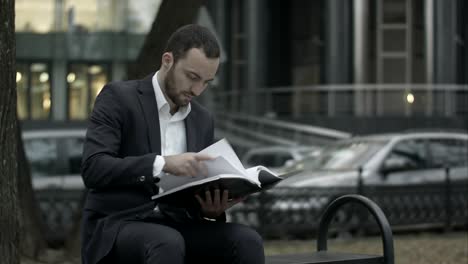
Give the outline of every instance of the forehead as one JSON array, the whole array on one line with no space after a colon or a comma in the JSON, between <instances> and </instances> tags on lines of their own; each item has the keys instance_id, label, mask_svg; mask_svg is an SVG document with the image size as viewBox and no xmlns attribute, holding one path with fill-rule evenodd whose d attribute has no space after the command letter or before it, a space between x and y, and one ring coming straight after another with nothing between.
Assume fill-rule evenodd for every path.
<instances>
[{"instance_id":1,"label":"forehead","mask_svg":"<svg viewBox=\"0 0 468 264\"><path fill-rule=\"evenodd\" d=\"M191 48L187 53L185 57L181 58L177 61L176 67L181 69L187 71L195 73L204 79L213 79L217 71L219 64L219 58L207 58L203 51L196 48Z\"/></svg>"}]
</instances>

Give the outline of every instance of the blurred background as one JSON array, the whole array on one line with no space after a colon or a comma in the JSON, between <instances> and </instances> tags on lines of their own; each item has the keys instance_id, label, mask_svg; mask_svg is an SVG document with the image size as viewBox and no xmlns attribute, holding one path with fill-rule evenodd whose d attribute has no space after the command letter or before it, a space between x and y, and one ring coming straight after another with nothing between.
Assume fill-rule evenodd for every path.
<instances>
[{"instance_id":1,"label":"blurred background","mask_svg":"<svg viewBox=\"0 0 468 264\"><path fill-rule=\"evenodd\" d=\"M269 192L252 197L229 212L230 221L245 223L258 229L267 240L287 241L314 238L320 214L332 199L347 193L359 193L370 197L382 207L394 229L414 237L417 232L443 232L462 249L452 263L468 260L468 152L468 1L460 0L205 0L196 11L194 22L208 27L215 33L222 46L221 66L214 82L198 100L216 115L216 138L228 138L246 168L261 163L280 173L294 171L298 173ZM16 0L16 63L17 105L26 155L31 168L32 183L43 218L48 226L47 237L50 245L61 246L76 229L84 191L79 169L87 119L91 113L96 96L107 82L128 79L128 70L144 51L145 41L151 43L150 37L162 0ZM375 225L360 209L352 207L343 210L336 222L334 237L376 236ZM283 244L273 243L267 254L282 252ZM155 57L153 71L157 70L160 59ZM433 233L423 235L434 242ZM451 241L442 241L440 245L451 245Z\"/></svg>"}]
</instances>

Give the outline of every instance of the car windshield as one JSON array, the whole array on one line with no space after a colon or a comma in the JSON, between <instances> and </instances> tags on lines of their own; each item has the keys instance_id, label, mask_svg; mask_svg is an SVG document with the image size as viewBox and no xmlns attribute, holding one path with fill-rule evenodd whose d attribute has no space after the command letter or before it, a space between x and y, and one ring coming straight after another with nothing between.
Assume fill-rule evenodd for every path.
<instances>
[{"instance_id":1,"label":"car windshield","mask_svg":"<svg viewBox=\"0 0 468 264\"><path fill-rule=\"evenodd\" d=\"M84 138L78 137L61 137L63 138L51 137L49 138L46 137L42 138L32 138L24 140L24 145L26 156L30 164L32 177L45 177L65 175L78 174L80 173L81 158Z\"/></svg>"},{"instance_id":2,"label":"car windshield","mask_svg":"<svg viewBox=\"0 0 468 264\"><path fill-rule=\"evenodd\" d=\"M352 140L336 143L324 148L319 155L312 156L303 161L304 169L309 170L349 170L356 169L361 166L366 162L389 141L382 140Z\"/></svg>"}]
</instances>

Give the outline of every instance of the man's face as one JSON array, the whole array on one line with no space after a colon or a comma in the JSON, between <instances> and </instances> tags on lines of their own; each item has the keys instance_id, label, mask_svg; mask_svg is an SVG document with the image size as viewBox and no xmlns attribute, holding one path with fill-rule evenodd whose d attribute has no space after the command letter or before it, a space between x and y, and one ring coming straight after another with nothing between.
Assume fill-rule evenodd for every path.
<instances>
[{"instance_id":1,"label":"man's face","mask_svg":"<svg viewBox=\"0 0 468 264\"><path fill-rule=\"evenodd\" d=\"M189 50L184 58L180 58L168 71L164 82L167 96L176 106L185 106L189 104L193 97L199 96L206 88L209 82L214 79L216 73L219 65L219 58L207 58L202 50L194 48Z\"/></svg>"}]
</instances>

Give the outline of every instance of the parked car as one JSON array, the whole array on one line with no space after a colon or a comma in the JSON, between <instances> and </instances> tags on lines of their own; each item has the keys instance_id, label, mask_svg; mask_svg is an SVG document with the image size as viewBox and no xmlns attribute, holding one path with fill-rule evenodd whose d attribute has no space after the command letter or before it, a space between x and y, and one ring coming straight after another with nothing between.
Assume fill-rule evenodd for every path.
<instances>
[{"instance_id":1,"label":"parked car","mask_svg":"<svg viewBox=\"0 0 468 264\"><path fill-rule=\"evenodd\" d=\"M344 194L361 193L374 199L382 208L389 218L391 225L397 227L422 227L448 225L465 225L468 217L468 134L449 132L412 132L363 136L343 140L322 149L319 155L300 161L303 167L303 171L282 181L274 188L260 197L253 197L230 212L232 221L237 221L236 215L244 217L242 222L260 227L264 230L278 228L286 233L294 229L299 233L315 228L320 214L333 199ZM346 211L341 220L342 225L362 224L363 220L355 217L352 211ZM245 219L245 214L249 214L249 220Z\"/></svg>"},{"instance_id":2,"label":"parked car","mask_svg":"<svg viewBox=\"0 0 468 264\"><path fill-rule=\"evenodd\" d=\"M242 158L243 165L247 168L258 165L262 165L268 168L274 172L281 173L286 172L285 169L289 164L300 160L304 157L313 153L319 151L320 147L310 146L269 146L265 147L255 148L248 151L246 153Z\"/></svg>"},{"instance_id":3,"label":"parked car","mask_svg":"<svg viewBox=\"0 0 468 264\"><path fill-rule=\"evenodd\" d=\"M46 233L46 238L49 243L55 244L63 243L72 229L76 219L75 217L81 208L79 207L84 196L85 188L80 172L83 145L86 131L84 128L53 128L45 129L24 130L22 135L26 157L29 162L31 171L32 185L44 219L48 226L50 232Z\"/></svg>"},{"instance_id":4,"label":"parked car","mask_svg":"<svg viewBox=\"0 0 468 264\"><path fill-rule=\"evenodd\" d=\"M80 175L80 169L83 145L86 131L85 129L67 128L59 129L44 129L24 131L22 135L23 139L26 156L30 164L33 189L37 190L52 189L79 190L84 190L84 185Z\"/></svg>"}]
</instances>

